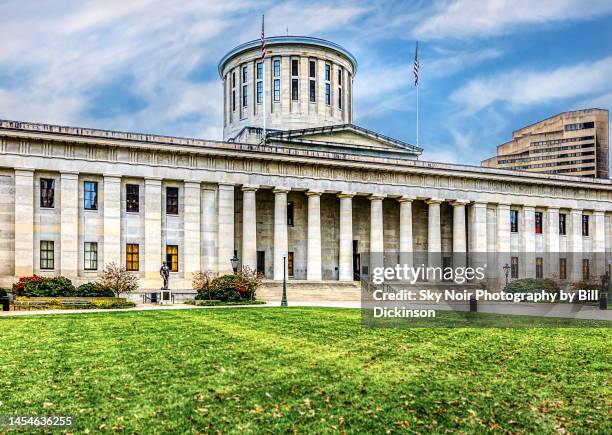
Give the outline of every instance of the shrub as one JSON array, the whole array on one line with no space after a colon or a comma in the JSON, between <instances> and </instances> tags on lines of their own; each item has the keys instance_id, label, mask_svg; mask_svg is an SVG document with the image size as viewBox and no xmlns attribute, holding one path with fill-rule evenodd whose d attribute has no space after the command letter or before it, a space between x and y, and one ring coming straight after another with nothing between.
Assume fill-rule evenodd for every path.
<instances>
[{"instance_id":1,"label":"shrub","mask_svg":"<svg viewBox=\"0 0 612 435\"><path fill-rule=\"evenodd\" d=\"M508 293L532 293L541 292L543 289L546 293L555 294L559 294L559 287L556 281L549 279L542 279L528 278L526 279L520 279L512 281L504 288L504 291Z\"/></svg>"},{"instance_id":2,"label":"shrub","mask_svg":"<svg viewBox=\"0 0 612 435\"><path fill-rule=\"evenodd\" d=\"M7 295L7 291L5 289L1 288L0 289L0 297L6 296Z\"/></svg>"},{"instance_id":3,"label":"shrub","mask_svg":"<svg viewBox=\"0 0 612 435\"><path fill-rule=\"evenodd\" d=\"M569 287L573 290L600 290L601 288L601 282L596 280L580 280L582 281L577 281L572 283Z\"/></svg>"},{"instance_id":4,"label":"shrub","mask_svg":"<svg viewBox=\"0 0 612 435\"><path fill-rule=\"evenodd\" d=\"M109 289L118 297L119 297L121 293L127 293L135 291L138 289L138 277L126 271L125 267L119 267L116 263L112 262L107 264L102 272L98 283L102 288Z\"/></svg>"},{"instance_id":5,"label":"shrub","mask_svg":"<svg viewBox=\"0 0 612 435\"><path fill-rule=\"evenodd\" d=\"M198 294L203 293L201 294L208 293L208 299L211 299L211 295L210 293L212 289L212 283L214 279L213 273L210 271L205 272L198 272L194 275L192 283L192 288L198 292Z\"/></svg>"},{"instance_id":6,"label":"shrub","mask_svg":"<svg viewBox=\"0 0 612 435\"><path fill-rule=\"evenodd\" d=\"M89 282L81 285L76 289L76 296L81 297L113 297L115 296L114 292L110 289L103 287L98 283L94 282Z\"/></svg>"},{"instance_id":7,"label":"shrub","mask_svg":"<svg viewBox=\"0 0 612 435\"><path fill-rule=\"evenodd\" d=\"M18 282L13 285L13 291L17 296L36 297L70 297L75 296L76 290L71 281L67 278L59 276L50 278L33 275L34 276L20 278Z\"/></svg>"},{"instance_id":8,"label":"shrub","mask_svg":"<svg viewBox=\"0 0 612 435\"><path fill-rule=\"evenodd\" d=\"M244 300L250 300L254 299L257 289L261 283L261 277L253 270L245 267L239 273L223 275L214 279L200 288L195 289L199 291L195 299L200 300L212 299L223 301L230 301L234 302Z\"/></svg>"},{"instance_id":9,"label":"shrub","mask_svg":"<svg viewBox=\"0 0 612 435\"><path fill-rule=\"evenodd\" d=\"M137 306L134 302L121 298L115 298L117 299L94 300L91 303L94 308L104 309L125 308L131 308Z\"/></svg>"}]
</instances>

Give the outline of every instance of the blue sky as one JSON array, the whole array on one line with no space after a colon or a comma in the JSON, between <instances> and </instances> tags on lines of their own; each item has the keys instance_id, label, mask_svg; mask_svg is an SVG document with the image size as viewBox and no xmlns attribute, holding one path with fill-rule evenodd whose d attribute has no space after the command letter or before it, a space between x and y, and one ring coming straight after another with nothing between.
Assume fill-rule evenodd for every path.
<instances>
[{"instance_id":1,"label":"blue sky","mask_svg":"<svg viewBox=\"0 0 612 435\"><path fill-rule=\"evenodd\" d=\"M420 131L425 160L475 164L495 153L495 146L509 139L513 130L562 111L588 107L611 108L612 97L612 0L548 0L352 1L285 1L247 0L201 1L157 0L42 1L0 0L0 118L216 139L222 138L222 92L216 66L222 55L235 45L259 37L261 13L265 13L267 36L290 34L322 37L342 44L358 58L359 68L355 78L354 123L414 144L415 138L415 90L411 73L415 40L421 41Z\"/></svg>"}]
</instances>

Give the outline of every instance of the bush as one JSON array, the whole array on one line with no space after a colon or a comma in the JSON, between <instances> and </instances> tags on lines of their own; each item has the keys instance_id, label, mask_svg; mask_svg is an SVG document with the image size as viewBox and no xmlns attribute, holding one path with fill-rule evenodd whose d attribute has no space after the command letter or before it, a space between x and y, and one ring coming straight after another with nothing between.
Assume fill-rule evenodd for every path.
<instances>
[{"instance_id":1,"label":"bush","mask_svg":"<svg viewBox=\"0 0 612 435\"><path fill-rule=\"evenodd\" d=\"M254 300L257 288L261 285L261 277L255 272L248 268L244 268L239 273L223 275L214 279L199 287L194 280L194 288L199 291L195 299L200 300L208 300L212 299L225 302L229 301L234 302L246 300Z\"/></svg>"},{"instance_id":2,"label":"bush","mask_svg":"<svg viewBox=\"0 0 612 435\"><path fill-rule=\"evenodd\" d=\"M504 288L504 292L511 293L532 293L541 292L543 289L546 293L555 294L559 294L559 287L556 281L549 279L540 279L528 278L526 279L521 279L512 281Z\"/></svg>"},{"instance_id":3,"label":"bush","mask_svg":"<svg viewBox=\"0 0 612 435\"><path fill-rule=\"evenodd\" d=\"M48 278L35 275L28 277L22 277L18 282L13 285L13 291L17 296L36 297L71 297L75 296L76 290L71 281L67 278L61 276Z\"/></svg>"},{"instance_id":4,"label":"bush","mask_svg":"<svg viewBox=\"0 0 612 435\"><path fill-rule=\"evenodd\" d=\"M123 293L129 293L138 290L139 285L137 276L132 274L122 267L113 262L111 262L105 266L100 276L99 285L104 288L109 289L118 297Z\"/></svg>"},{"instance_id":5,"label":"bush","mask_svg":"<svg viewBox=\"0 0 612 435\"><path fill-rule=\"evenodd\" d=\"M111 298L115 296L114 292L110 289L106 288L102 286L98 283L92 282L81 284L76 290L76 296L81 297L111 297Z\"/></svg>"},{"instance_id":6,"label":"bush","mask_svg":"<svg viewBox=\"0 0 612 435\"><path fill-rule=\"evenodd\" d=\"M1 288L0 289L0 297L6 296L7 295L7 291L5 289Z\"/></svg>"},{"instance_id":7,"label":"bush","mask_svg":"<svg viewBox=\"0 0 612 435\"><path fill-rule=\"evenodd\" d=\"M581 280L583 281L579 281L573 282L569 287L573 290L600 290L601 288L601 282L596 280Z\"/></svg>"},{"instance_id":8,"label":"bush","mask_svg":"<svg viewBox=\"0 0 612 435\"><path fill-rule=\"evenodd\" d=\"M93 308L104 309L127 308L131 308L136 306L135 303L122 298L115 298L117 299L94 300L91 303Z\"/></svg>"},{"instance_id":9,"label":"bush","mask_svg":"<svg viewBox=\"0 0 612 435\"><path fill-rule=\"evenodd\" d=\"M252 300L247 301L243 300L239 301L231 301L209 300L190 300L183 302L188 305L203 306L228 306L249 305L253 305L266 304L265 301L256 300Z\"/></svg>"}]
</instances>

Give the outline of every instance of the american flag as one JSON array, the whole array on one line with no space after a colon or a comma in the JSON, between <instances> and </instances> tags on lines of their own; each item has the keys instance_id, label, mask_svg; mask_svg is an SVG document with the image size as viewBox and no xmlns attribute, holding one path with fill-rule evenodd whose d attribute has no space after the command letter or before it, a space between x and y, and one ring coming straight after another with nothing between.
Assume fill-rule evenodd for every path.
<instances>
[{"instance_id":1,"label":"american flag","mask_svg":"<svg viewBox=\"0 0 612 435\"><path fill-rule=\"evenodd\" d=\"M419 69L418 48L418 42L417 40L416 44L414 62L413 70L414 78L414 85L418 87L419 75Z\"/></svg>"},{"instance_id":2,"label":"american flag","mask_svg":"<svg viewBox=\"0 0 612 435\"><path fill-rule=\"evenodd\" d=\"M264 30L264 15L262 15L262 19L261 38L261 58L264 59L266 55L265 35Z\"/></svg>"}]
</instances>

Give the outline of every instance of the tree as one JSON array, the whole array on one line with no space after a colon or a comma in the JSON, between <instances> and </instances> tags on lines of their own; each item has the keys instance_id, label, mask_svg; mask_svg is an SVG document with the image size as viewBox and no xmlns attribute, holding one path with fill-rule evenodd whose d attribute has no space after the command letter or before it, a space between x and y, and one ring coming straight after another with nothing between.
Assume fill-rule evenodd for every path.
<instances>
[{"instance_id":1,"label":"tree","mask_svg":"<svg viewBox=\"0 0 612 435\"><path fill-rule=\"evenodd\" d=\"M112 262L107 264L102 272L98 282L101 287L111 289L115 294L119 298L121 293L129 293L135 291L139 288L138 280L137 276L127 272L125 268L118 266L116 263Z\"/></svg>"},{"instance_id":2,"label":"tree","mask_svg":"<svg viewBox=\"0 0 612 435\"><path fill-rule=\"evenodd\" d=\"M201 292L208 292L208 299L211 300L211 286L214 279L214 275L210 270L205 272L198 272L194 274L192 284L192 288L200 293Z\"/></svg>"}]
</instances>

